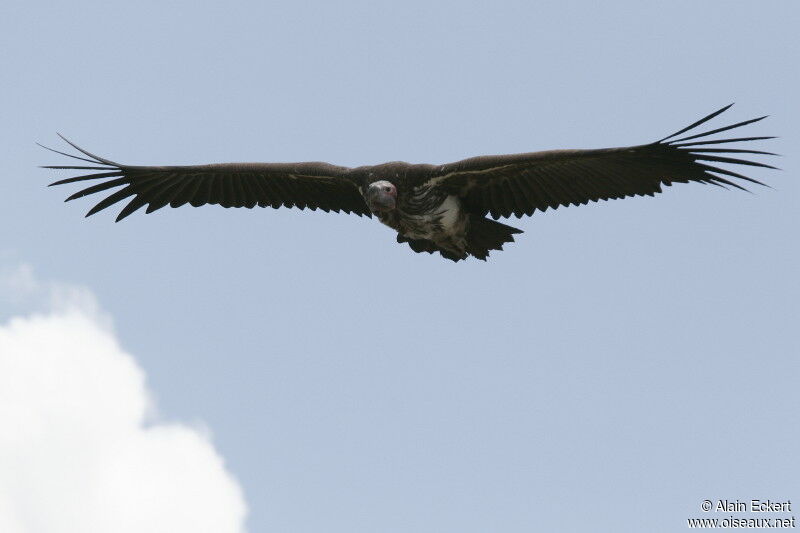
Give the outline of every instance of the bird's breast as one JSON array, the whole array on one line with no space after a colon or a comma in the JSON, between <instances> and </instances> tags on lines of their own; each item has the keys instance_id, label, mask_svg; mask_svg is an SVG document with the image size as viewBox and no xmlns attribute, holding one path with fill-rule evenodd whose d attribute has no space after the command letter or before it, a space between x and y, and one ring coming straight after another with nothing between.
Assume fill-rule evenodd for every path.
<instances>
[{"instance_id":1,"label":"bird's breast","mask_svg":"<svg viewBox=\"0 0 800 533\"><path fill-rule=\"evenodd\" d=\"M459 198L452 195L446 195L438 204L426 211L400 211L398 231L408 237L415 239L424 239L436 242L464 232L465 228L466 217L463 212Z\"/></svg>"}]
</instances>

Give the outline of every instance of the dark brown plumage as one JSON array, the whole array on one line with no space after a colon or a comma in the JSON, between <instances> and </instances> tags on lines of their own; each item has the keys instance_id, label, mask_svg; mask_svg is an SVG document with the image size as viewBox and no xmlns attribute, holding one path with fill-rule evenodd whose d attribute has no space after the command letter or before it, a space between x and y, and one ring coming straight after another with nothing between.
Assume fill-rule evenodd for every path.
<instances>
[{"instance_id":1,"label":"dark brown plumage","mask_svg":"<svg viewBox=\"0 0 800 533\"><path fill-rule=\"evenodd\" d=\"M457 261L471 255L485 260L491 250L500 250L519 230L487 218L533 215L533 211L630 196L655 195L666 184L696 182L744 189L735 179L764 185L756 180L718 165L727 164L774 168L766 164L738 158L737 154L775 155L764 151L718 147L730 143L771 139L763 136L704 140L695 140L760 121L762 117L692 135L679 137L727 110L729 105L654 143L628 147L590 150L559 150L508 155L476 157L441 166L397 162L353 168L320 163L239 163L186 166L135 166L119 164L88 152L63 139L86 157L49 150L90 164L45 166L51 169L87 170L91 173L56 181L52 186L91 180L103 180L68 197L67 201L118 188L88 211L88 216L119 202L127 201L117 217L118 221L147 205L146 213L168 206L216 204L225 207L297 207L375 216L398 232L397 242L407 242L415 252L440 252L444 257Z\"/></svg>"}]
</instances>

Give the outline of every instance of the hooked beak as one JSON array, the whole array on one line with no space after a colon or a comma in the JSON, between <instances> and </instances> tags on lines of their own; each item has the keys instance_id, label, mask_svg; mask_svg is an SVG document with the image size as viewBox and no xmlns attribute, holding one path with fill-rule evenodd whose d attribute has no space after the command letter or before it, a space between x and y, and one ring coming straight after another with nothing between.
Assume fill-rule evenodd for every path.
<instances>
[{"instance_id":1,"label":"hooked beak","mask_svg":"<svg viewBox=\"0 0 800 533\"><path fill-rule=\"evenodd\" d=\"M396 198L397 194L396 187L391 183L387 181L379 181L370 185L367 192L367 202L370 209L373 213L383 213L391 211L396 208Z\"/></svg>"}]
</instances>

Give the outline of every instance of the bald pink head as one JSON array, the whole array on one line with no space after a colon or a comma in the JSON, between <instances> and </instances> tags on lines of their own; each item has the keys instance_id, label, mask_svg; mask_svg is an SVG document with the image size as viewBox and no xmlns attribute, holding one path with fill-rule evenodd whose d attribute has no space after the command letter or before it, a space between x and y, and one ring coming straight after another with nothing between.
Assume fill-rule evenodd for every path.
<instances>
[{"instance_id":1,"label":"bald pink head","mask_svg":"<svg viewBox=\"0 0 800 533\"><path fill-rule=\"evenodd\" d=\"M377 214L387 212L394 210L396 206L397 192L395 185L388 181L382 180L370 184L367 190L366 198L369 207L372 212Z\"/></svg>"}]
</instances>

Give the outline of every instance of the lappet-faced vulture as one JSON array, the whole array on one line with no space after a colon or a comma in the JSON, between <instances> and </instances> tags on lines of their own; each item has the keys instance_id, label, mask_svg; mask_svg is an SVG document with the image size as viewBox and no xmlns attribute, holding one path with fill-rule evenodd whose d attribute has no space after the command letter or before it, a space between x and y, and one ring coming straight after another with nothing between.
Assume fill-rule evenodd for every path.
<instances>
[{"instance_id":1,"label":"lappet-faced vulture","mask_svg":"<svg viewBox=\"0 0 800 533\"><path fill-rule=\"evenodd\" d=\"M522 231L495 221L500 218L519 217L550 208L659 193L666 184L696 182L744 189L736 180L764 184L719 164L775 168L766 164L741 158L741 154L775 155L768 152L728 147L728 143L757 141L773 137L718 138L713 135L757 122L761 117L697 133L690 132L728 109L729 105L656 142L627 147L580 150L556 150L507 155L481 156L442 165L395 162L351 168L318 162L292 163L233 163L187 166L137 166L117 163L92 154L63 138L83 156L54 151L89 164L85 165L56 165L43 168L70 170L88 170L92 173L55 181L54 185L96 180L100 181L68 197L67 201L117 188L88 211L87 217L121 201L127 201L115 220L119 221L146 205L146 214L166 206L218 204L224 207L296 207L374 216L397 232L397 242L408 243L414 252L438 253L454 262L472 256L485 261L491 250L498 250Z\"/></svg>"}]
</instances>

